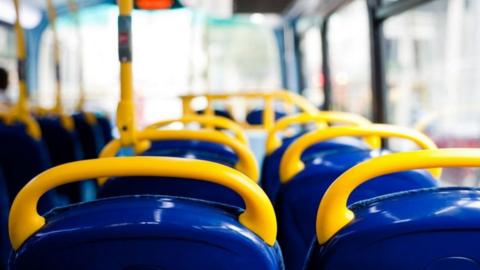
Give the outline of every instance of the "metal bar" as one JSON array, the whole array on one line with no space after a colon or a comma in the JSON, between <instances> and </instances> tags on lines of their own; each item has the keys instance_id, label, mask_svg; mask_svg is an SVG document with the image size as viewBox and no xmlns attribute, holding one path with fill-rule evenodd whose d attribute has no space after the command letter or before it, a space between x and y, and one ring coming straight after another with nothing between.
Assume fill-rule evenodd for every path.
<instances>
[{"instance_id":1,"label":"metal bar","mask_svg":"<svg viewBox=\"0 0 480 270\"><path fill-rule=\"evenodd\" d=\"M324 92L324 99L323 110L330 110L332 107L332 98L331 75L330 68L329 53L328 30L328 26L329 18L327 17L321 24L320 30L321 37L322 63L322 67L324 82L323 90Z\"/></svg>"},{"instance_id":2,"label":"metal bar","mask_svg":"<svg viewBox=\"0 0 480 270\"><path fill-rule=\"evenodd\" d=\"M371 66L372 101L373 120L374 122L383 123L387 122L386 107L386 75L384 62L383 43L384 38L383 33L383 20L376 19L375 14L376 8L378 3L373 0L367 2L369 19L370 33Z\"/></svg>"},{"instance_id":3,"label":"metal bar","mask_svg":"<svg viewBox=\"0 0 480 270\"><path fill-rule=\"evenodd\" d=\"M384 5L378 5L378 8L375 9L375 19L378 20L384 20L388 18L399 14L423 4L433 1L434 0L400 0L390 4Z\"/></svg>"}]
</instances>

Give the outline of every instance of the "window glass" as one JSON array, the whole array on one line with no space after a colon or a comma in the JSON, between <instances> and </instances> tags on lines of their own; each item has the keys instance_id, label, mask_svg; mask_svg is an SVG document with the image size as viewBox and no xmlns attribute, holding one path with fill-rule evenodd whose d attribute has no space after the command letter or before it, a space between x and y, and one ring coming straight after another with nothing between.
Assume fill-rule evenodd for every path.
<instances>
[{"instance_id":1,"label":"window glass","mask_svg":"<svg viewBox=\"0 0 480 270\"><path fill-rule=\"evenodd\" d=\"M9 86L7 90L7 95L13 100L17 94L18 80L16 68L17 64L16 65L15 42L15 38L13 28L4 25L0 25L0 67L4 68L8 71L9 75Z\"/></svg>"},{"instance_id":2,"label":"window glass","mask_svg":"<svg viewBox=\"0 0 480 270\"><path fill-rule=\"evenodd\" d=\"M300 20L297 27L300 32L300 46L301 60L303 75L304 86L303 93L311 102L318 106L322 105L324 98L323 94L324 78L322 70L322 54L320 24L316 18L306 18Z\"/></svg>"},{"instance_id":3,"label":"window glass","mask_svg":"<svg viewBox=\"0 0 480 270\"><path fill-rule=\"evenodd\" d=\"M333 14L329 20L328 37L329 43L330 59L329 57L332 80L332 104L334 109L361 114L367 117L371 117L372 111L371 83L369 27L367 6L365 1L355 1Z\"/></svg>"},{"instance_id":4,"label":"window glass","mask_svg":"<svg viewBox=\"0 0 480 270\"><path fill-rule=\"evenodd\" d=\"M250 21L249 16L239 20L226 20L218 25L209 23L205 14L195 13L188 9L178 9L165 11L149 11L135 10L133 16L133 54L134 84L139 124L143 125L166 118L179 117L182 112L181 100L177 96L192 93L202 93L208 90L227 91L242 90L275 89L279 87L278 54L272 28L268 25L260 26ZM118 8L113 5L104 4L99 6L83 9L80 18L81 22L83 74L87 99L87 110L104 110L113 116L119 96L119 68L117 48L117 22ZM72 109L78 98L78 40L75 34L72 17L63 17L58 19L58 29L62 52L63 100ZM42 37L40 61L40 86L38 100L44 106L53 106L54 76L52 58L51 34L48 29Z\"/></svg>"},{"instance_id":5,"label":"window glass","mask_svg":"<svg viewBox=\"0 0 480 270\"><path fill-rule=\"evenodd\" d=\"M384 28L386 41L385 45L388 92L388 115L389 121L397 124L419 128L433 138L440 147L480 147L480 110L478 104L480 97L480 54L478 48L480 44L480 1L471 0L438 0L418 7L387 20ZM476 178L473 170L467 169L447 170L443 177L446 182L456 184L479 184L471 180Z\"/></svg>"},{"instance_id":6,"label":"window glass","mask_svg":"<svg viewBox=\"0 0 480 270\"><path fill-rule=\"evenodd\" d=\"M210 19L208 23L207 36L209 47L207 51L208 62L207 73L207 87L210 92L227 92L262 90L276 90L281 88L281 77L279 55L276 39L271 25L277 23L278 17L274 15L254 14L250 16L237 16L227 20L218 20Z\"/></svg>"}]
</instances>

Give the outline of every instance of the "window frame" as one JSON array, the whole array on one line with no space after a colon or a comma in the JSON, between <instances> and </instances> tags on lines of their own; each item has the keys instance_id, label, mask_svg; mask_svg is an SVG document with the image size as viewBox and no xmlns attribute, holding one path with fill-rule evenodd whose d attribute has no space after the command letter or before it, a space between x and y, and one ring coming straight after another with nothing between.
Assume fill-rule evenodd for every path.
<instances>
[{"instance_id":1,"label":"window frame","mask_svg":"<svg viewBox=\"0 0 480 270\"><path fill-rule=\"evenodd\" d=\"M324 102L323 109L328 110L332 108L332 97L331 74L328 33L329 29L329 21L332 15L336 13L342 8L350 4L355 1L365 1L367 6L369 22L369 29L371 68L372 114L373 122L385 123L388 122L386 106L387 108L387 94L386 75L384 49L384 40L383 29L384 21L391 17L413 9L419 6L436 0L401 0L390 3L385 3L381 0L330 0L318 4L313 10L308 6L297 14L291 15L293 12L287 12L287 21L293 16L298 18L308 13L313 13L320 18L320 25L322 48L322 70L324 74Z\"/></svg>"}]
</instances>

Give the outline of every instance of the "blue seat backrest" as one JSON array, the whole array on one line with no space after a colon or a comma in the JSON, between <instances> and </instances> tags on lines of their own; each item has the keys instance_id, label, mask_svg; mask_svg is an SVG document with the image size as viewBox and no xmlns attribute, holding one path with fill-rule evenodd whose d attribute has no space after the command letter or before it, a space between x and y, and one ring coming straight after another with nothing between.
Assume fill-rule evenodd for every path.
<instances>
[{"instance_id":1,"label":"blue seat backrest","mask_svg":"<svg viewBox=\"0 0 480 270\"><path fill-rule=\"evenodd\" d=\"M243 209L245 206L243 200L234 192L229 189L217 184L190 180L174 181L176 180L171 178L149 177L134 177L135 179L127 177L109 179L100 190L98 196L102 198L129 195L164 195L198 199L208 201L215 202L238 207Z\"/></svg>"},{"instance_id":2,"label":"blue seat backrest","mask_svg":"<svg viewBox=\"0 0 480 270\"><path fill-rule=\"evenodd\" d=\"M84 115L85 114L76 114L72 117L74 118L75 128L79 136L82 146L84 157L88 159L97 158L104 145L105 145L103 132L101 127L97 124L92 125L88 123Z\"/></svg>"},{"instance_id":3,"label":"blue seat backrest","mask_svg":"<svg viewBox=\"0 0 480 270\"><path fill-rule=\"evenodd\" d=\"M246 122L251 125L259 125L263 124L263 114L264 110L262 109L253 109L247 114L246 118ZM286 113L279 111L276 110L275 113L275 121L280 119L286 116Z\"/></svg>"},{"instance_id":4,"label":"blue seat backrest","mask_svg":"<svg viewBox=\"0 0 480 270\"><path fill-rule=\"evenodd\" d=\"M9 202L12 203L15 197L22 187L30 181L35 176L50 167L50 161L47 149L42 141L38 141L26 134L23 128L19 127L0 126L0 165L2 168L9 197ZM39 211L43 213L48 210L61 203L55 191L52 191L45 194L39 204Z\"/></svg>"},{"instance_id":5,"label":"blue seat backrest","mask_svg":"<svg viewBox=\"0 0 480 270\"><path fill-rule=\"evenodd\" d=\"M231 114L231 113L226 110L222 109L215 109L214 111L214 115L217 116L219 116L230 119L230 120L234 120L234 118ZM205 110L200 110L196 111L196 114L202 115L205 114Z\"/></svg>"},{"instance_id":6,"label":"blue seat backrest","mask_svg":"<svg viewBox=\"0 0 480 270\"><path fill-rule=\"evenodd\" d=\"M132 180L127 177L109 179L105 185L100 188L98 196L102 198L127 195L145 194L156 195L167 195L199 199L222 203L244 208L243 202L237 194L222 186L212 183L201 182L192 180L177 181L173 181L169 178L145 178ZM232 167L236 164L238 159L235 153L225 146L209 142L191 141L159 141L153 143L152 148L143 154L149 156L164 156L190 158L210 161L215 162Z\"/></svg>"},{"instance_id":7,"label":"blue seat backrest","mask_svg":"<svg viewBox=\"0 0 480 270\"><path fill-rule=\"evenodd\" d=\"M46 145L47 146L52 166L55 166L74 161L80 160L84 157L81 143L78 135L76 131L69 131L62 125L58 117L50 117L46 118L41 118L37 119L42 131L42 138ZM82 189L83 183L74 183L65 185L56 189L58 193L66 197L66 198L70 203L82 201Z\"/></svg>"},{"instance_id":8,"label":"blue seat backrest","mask_svg":"<svg viewBox=\"0 0 480 270\"><path fill-rule=\"evenodd\" d=\"M478 250L478 244L480 240L480 193L479 189L459 188L440 188L398 193L360 202L350 207L355 214L355 219L334 236L327 244L322 246L314 241L306 267L307 270L358 270L356 269L383 270L423 269L430 270L480 270L480 254Z\"/></svg>"},{"instance_id":9,"label":"blue seat backrest","mask_svg":"<svg viewBox=\"0 0 480 270\"><path fill-rule=\"evenodd\" d=\"M289 182L281 186L276 200L275 207L279 224L279 232L278 239L284 254L286 269L302 269L311 241L315 235L315 223L318 206L325 192L337 177L353 166L363 161L379 155L378 150L358 150L342 151L330 153L326 153L322 156L318 156L308 161L304 170L297 175ZM350 197L349 203L378 196L401 191L433 187L437 185L436 181L427 171L411 171L384 176L366 183L355 190Z\"/></svg>"},{"instance_id":10,"label":"blue seat backrest","mask_svg":"<svg viewBox=\"0 0 480 270\"><path fill-rule=\"evenodd\" d=\"M281 186L280 182L279 169L281 160L286 150L296 139L303 134L300 134L295 136L288 138L283 141L282 146L277 149L269 155L265 157L262 166L261 186L270 198L272 202L275 202L277 194ZM362 141L355 138L340 138L333 140L314 144L305 151L302 156L302 160L310 159L316 155L326 152L339 151L344 151L360 149L368 149L366 145Z\"/></svg>"},{"instance_id":11,"label":"blue seat backrest","mask_svg":"<svg viewBox=\"0 0 480 270\"><path fill-rule=\"evenodd\" d=\"M0 165L0 269L7 269L7 263L9 255L11 251L11 247L9 239L8 230L8 218L10 205L8 192L7 191L6 181L3 172L3 170Z\"/></svg>"},{"instance_id":12,"label":"blue seat backrest","mask_svg":"<svg viewBox=\"0 0 480 270\"><path fill-rule=\"evenodd\" d=\"M198 269L224 270L257 269L261 270L282 269L282 261L278 246L269 247L262 239L238 222L239 209L195 200L157 196L133 196L95 201L57 210L46 216L47 224L34 235L28 239L12 257L10 270L23 270L48 269L53 270L68 269L72 270L99 269L107 270L130 269L140 270L167 269L185 270Z\"/></svg>"},{"instance_id":13,"label":"blue seat backrest","mask_svg":"<svg viewBox=\"0 0 480 270\"><path fill-rule=\"evenodd\" d=\"M187 157L220 163L227 166L234 167L238 160L237 156L229 147L219 144L205 141L187 140L167 140L163 141L152 142L151 148L142 155L148 156L159 156L182 157Z\"/></svg>"},{"instance_id":14,"label":"blue seat backrest","mask_svg":"<svg viewBox=\"0 0 480 270\"><path fill-rule=\"evenodd\" d=\"M113 139L112 130L113 126L110 120L107 116L98 114L97 113L96 118L98 123L102 131L103 136L103 140L105 144L106 144L112 140Z\"/></svg>"}]
</instances>

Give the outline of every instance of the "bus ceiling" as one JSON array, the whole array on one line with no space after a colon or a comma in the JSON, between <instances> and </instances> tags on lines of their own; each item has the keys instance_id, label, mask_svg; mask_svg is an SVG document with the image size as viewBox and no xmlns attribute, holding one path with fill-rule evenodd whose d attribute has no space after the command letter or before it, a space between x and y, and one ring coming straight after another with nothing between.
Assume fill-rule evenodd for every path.
<instances>
[{"instance_id":1,"label":"bus ceiling","mask_svg":"<svg viewBox=\"0 0 480 270\"><path fill-rule=\"evenodd\" d=\"M195 9L210 11L213 15L218 14L220 10L222 14L255 13L274 13L279 14L287 12L293 6L295 6L295 2L304 2L300 0L233 0L210 0L206 1L194 0L136 0L136 8L143 9L164 9L175 8L185 6L191 7ZM45 1L41 0L21 0L22 12L22 23L25 28L34 28L42 19L42 15L46 15L46 8ZM0 0L0 22L9 24L13 24L15 18L15 14L12 0ZM116 1L108 0L77 0L79 8L97 5L104 3L113 3ZM69 12L67 0L55 0L53 1L59 15Z\"/></svg>"}]
</instances>

